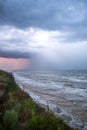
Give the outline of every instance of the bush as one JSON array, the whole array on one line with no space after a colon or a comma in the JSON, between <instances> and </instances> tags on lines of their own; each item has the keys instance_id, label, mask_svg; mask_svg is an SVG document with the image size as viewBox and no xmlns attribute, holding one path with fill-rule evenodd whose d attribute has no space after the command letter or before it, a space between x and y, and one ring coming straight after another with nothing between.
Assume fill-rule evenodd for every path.
<instances>
[{"instance_id":1,"label":"bush","mask_svg":"<svg viewBox=\"0 0 87 130\"><path fill-rule=\"evenodd\" d=\"M21 106L22 110L24 108L28 108L34 111L35 111L36 107L36 103L31 100L30 101L27 97L27 99L23 100Z\"/></svg>"},{"instance_id":2,"label":"bush","mask_svg":"<svg viewBox=\"0 0 87 130\"><path fill-rule=\"evenodd\" d=\"M8 77L6 81L6 83L8 87L10 90L14 90L18 89L18 86L15 81L13 77L11 78L12 77Z\"/></svg>"},{"instance_id":3,"label":"bush","mask_svg":"<svg viewBox=\"0 0 87 130\"><path fill-rule=\"evenodd\" d=\"M17 112L13 110L8 110L10 111L6 111L3 121L5 128L5 130L17 130L18 124L18 117Z\"/></svg>"},{"instance_id":4,"label":"bush","mask_svg":"<svg viewBox=\"0 0 87 130\"><path fill-rule=\"evenodd\" d=\"M28 123L27 121L26 130L65 130L64 127L64 126L63 122L57 119L58 118L54 118L54 116L50 113L46 114L48 115L42 115L44 114L38 115L34 115L30 121Z\"/></svg>"}]
</instances>

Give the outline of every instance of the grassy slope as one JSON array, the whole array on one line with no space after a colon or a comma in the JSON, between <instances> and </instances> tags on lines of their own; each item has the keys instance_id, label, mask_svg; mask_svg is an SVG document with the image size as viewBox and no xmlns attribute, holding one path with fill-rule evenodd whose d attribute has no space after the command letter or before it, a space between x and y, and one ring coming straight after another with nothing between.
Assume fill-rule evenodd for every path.
<instances>
[{"instance_id":1,"label":"grassy slope","mask_svg":"<svg viewBox=\"0 0 87 130\"><path fill-rule=\"evenodd\" d=\"M64 122L54 116L51 112L46 112L44 108L42 108L33 101L31 97L29 97L29 95L21 90L15 82L14 78L13 77L11 74L0 70L0 130L71 130L73 129L69 127L63 123Z\"/></svg>"}]
</instances>

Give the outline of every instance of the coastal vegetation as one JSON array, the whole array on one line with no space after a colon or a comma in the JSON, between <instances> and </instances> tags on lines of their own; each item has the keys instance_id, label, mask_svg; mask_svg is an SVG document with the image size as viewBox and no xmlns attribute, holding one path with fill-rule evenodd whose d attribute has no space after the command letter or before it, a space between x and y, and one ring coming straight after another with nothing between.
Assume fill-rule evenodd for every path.
<instances>
[{"instance_id":1,"label":"coastal vegetation","mask_svg":"<svg viewBox=\"0 0 87 130\"><path fill-rule=\"evenodd\" d=\"M29 95L20 89L16 83L14 78L12 74L4 71L0 70L0 130L74 130L68 126L60 119L59 119L53 115L53 113L49 111L49 108L48 111L47 111L36 103L33 100Z\"/></svg>"}]
</instances>

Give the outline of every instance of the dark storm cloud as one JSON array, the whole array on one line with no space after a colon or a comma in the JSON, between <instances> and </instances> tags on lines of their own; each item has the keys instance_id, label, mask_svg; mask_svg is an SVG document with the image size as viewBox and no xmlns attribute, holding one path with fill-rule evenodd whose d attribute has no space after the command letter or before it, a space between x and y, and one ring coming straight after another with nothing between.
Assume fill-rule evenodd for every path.
<instances>
[{"instance_id":1,"label":"dark storm cloud","mask_svg":"<svg viewBox=\"0 0 87 130\"><path fill-rule=\"evenodd\" d=\"M81 31L84 30L86 28L87 18L87 10L86 6L87 2L86 0L72 0L74 1L68 0L47 0L0 0L0 24L11 25L15 26L19 28L35 27L40 28L54 30L65 30L75 32L74 34L73 32L72 38L76 39L84 39L85 35L86 33L87 35L87 30L85 31ZM76 37L77 35L77 38Z\"/></svg>"},{"instance_id":2,"label":"dark storm cloud","mask_svg":"<svg viewBox=\"0 0 87 130\"><path fill-rule=\"evenodd\" d=\"M31 57L35 55L34 54L30 54L25 52L13 51L0 50L0 57L7 58L33 58Z\"/></svg>"}]
</instances>

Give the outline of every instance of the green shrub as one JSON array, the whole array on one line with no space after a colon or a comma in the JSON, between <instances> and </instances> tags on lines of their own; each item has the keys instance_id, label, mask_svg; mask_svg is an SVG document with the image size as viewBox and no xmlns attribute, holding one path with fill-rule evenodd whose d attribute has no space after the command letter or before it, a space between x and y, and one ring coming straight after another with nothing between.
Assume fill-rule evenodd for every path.
<instances>
[{"instance_id":1,"label":"green shrub","mask_svg":"<svg viewBox=\"0 0 87 130\"><path fill-rule=\"evenodd\" d=\"M8 110L10 111L6 111L3 121L4 123L5 130L17 130L18 124L18 117L17 112L13 110Z\"/></svg>"},{"instance_id":2,"label":"green shrub","mask_svg":"<svg viewBox=\"0 0 87 130\"><path fill-rule=\"evenodd\" d=\"M44 130L43 117L41 116L34 116L28 123L27 121L26 130Z\"/></svg>"},{"instance_id":3,"label":"green shrub","mask_svg":"<svg viewBox=\"0 0 87 130\"><path fill-rule=\"evenodd\" d=\"M32 110L35 110L36 106L36 103L31 100L27 99L23 100L21 105L22 109L24 108L28 108Z\"/></svg>"},{"instance_id":4,"label":"green shrub","mask_svg":"<svg viewBox=\"0 0 87 130\"><path fill-rule=\"evenodd\" d=\"M42 115L44 114L38 115L34 115L30 121L28 123L27 121L26 130L65 130L64 127L64 126L63 122L62 122L56 118L53 118L55 117L51 114L49 113L46 115Z\"/></svg>"},{"instance_id":5,"label":"green shrub","mask_svg":"<svg viewBox=\"0 0 87 130\"><path fill-rule=\"evenodd\" d=\"M15 81L14 81L11 79L7 79L6 83L7 83L9 89L10 89L14 90L18 88L18 86Z\"/></svg>"}]
</instances>

